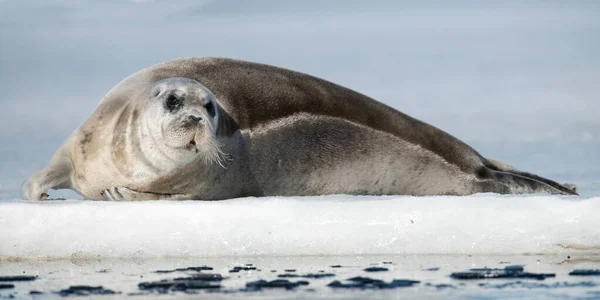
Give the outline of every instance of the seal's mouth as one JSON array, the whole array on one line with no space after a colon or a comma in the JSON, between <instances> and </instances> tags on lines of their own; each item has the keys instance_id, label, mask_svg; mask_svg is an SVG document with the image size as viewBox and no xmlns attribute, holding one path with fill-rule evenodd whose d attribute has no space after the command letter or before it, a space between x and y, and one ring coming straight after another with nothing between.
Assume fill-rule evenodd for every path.
<instances>
[{"instance_id":1,"label":"seal's mouth","mask_svg":"<svg viewBox=\"0 0 600 300\"><path fill-rule=\"evenodd\" d=\"M187 147L189 150L194 151L197 153L199 152L195 139L193 139L188 143Z\"/></svg>"},{"instance_id":2,"label":"seal's mouth","mask_svg":"<svg viewBox=\"0 0 600 300\"><path fill-rule=\"evenodd\" d=\"M217 140L215 136L210 134L206 129L197 133L193 136L187 136L187 142L184 147L186 151L190 151L186 153L194 153L196 157L199 157L204 163L209 164L215 163L224 168L232 160L227 153L223 152L221 143Z\"/></svg>"}]
</instances>

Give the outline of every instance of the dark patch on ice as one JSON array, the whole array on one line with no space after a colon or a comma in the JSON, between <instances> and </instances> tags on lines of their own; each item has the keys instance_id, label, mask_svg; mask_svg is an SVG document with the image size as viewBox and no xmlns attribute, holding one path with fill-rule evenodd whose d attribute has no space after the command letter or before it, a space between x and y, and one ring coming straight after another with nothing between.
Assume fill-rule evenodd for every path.
<instances>
[{"instance_id":1,"label":"dark patch on ice","mask_svg":"<svg viewBox=\"0 0 600 300\"><path fill-rule=\"evenodd\" d=\"M538 289L536 288L545 289L567 288L576 287L581 287L586 288L599 286L595 283L590 281L578 282L556 282L549 284L540 283L534 282L527 282L517 281L501 284L497 284L483 283L479 284L480 287L487 288L503 289L506 288L519 288Z\"/></svg>"},{"instance_id":2,"label":"dark patch on ice","mask_svg":"<svg viewBox=\"0 0 600 300\"><path fill-rule=\"evenodd\" d=\"M0 289L10 289L15 287L14 284L0 284Z\"/></svg>"},{"instance_id":3,"label":"dark patch on ice","mask_svg":"<svg viewBox=\"0 0 600 300\"><path fill-rule=\"evenodd\" d=\"M327 286L331 288L358 289L388 289L406 287L410 287L414 285L419 283L420 281L400 279L401 280L395 279L390 282L386 282L382 280L365 277L355 277L347 279L348 283L343 283L337 280L330 283Z\"/></svg>"},{"instance_id":4,"label":"dark patch on ice","mask_svg":"<svg viewBox=\"0 0 600 300\"><path fill-rule=\"evenodd\" d=\"M437 288L435 289L456 289L457 287L451 284L438 284L426 283L425 286Z\"/></svg>"},{"instance_id":5,"label":"dark patch on ice","mask_svg":"<svg viewBox=\"0 0 600 300\"><path fill-rule=\"evenodd\" d=\"M549 277L555 277L555 274L552 273L548 274L540 273L540 274L525 272L522 265L515 265L511 266L508 266L503 269L489 268L477 268L471 269L467 272L457 272L451 273L450 277L457 279L464 280L483 279L504 278L502 279L521 278L528 278L532 279L543 280Z\"/></svg>"},{"instance_id":6,"label":"dark patch on ice","mask_svg":"<svg viewBox=\"0 0 600 300\"><path fill-rule=\"evenodd\" d=\"M166 293L170 291L183 291L205 289L217 289L221 288L221 284L212 284L208 282L200 280L176 281L172 280L160 280L162 281L150 282L145 282L138 284L138 288L142 290L149 291L155 291L161 293Z\"/></svg>"},{"instance_id":7,"label":"dark patch on ice","mask_svg":"<svg viewBox=\"0 0 600 300\"><path fill-rule=\"evenodd\" d=\"M250 290L260 290L264 288L283 288L288 290L298 288L296 287L309 285L309 281L302 281L292 282L288 280L280 279L269 281L263 280L259 280L251 282L246 283L246 288Z\"/></svg>"},{"instance_id":8,"label":"dark patch on ice","mask_svg":"<svg viewBox=\"0 0 600 300\"><path fill-rule=\"evenodd\" d=\"M288 272L296 272L296 269L286 269L283 271Z\"/></svg>"},{"instance_id":9,"label":"dark patch on ice","mask_svg":"<svg viewBox=\"0 0 600 300\"><path fill-rule=\"evenodd\" d=\"M340 268L343 266L339 265L333 265L329 267L333 268Z\"/></svg>"},{"instance_id":10,"label":"dark patch on ice","mask_svg":"<svg viewBox=\"0 0 600 300\"><path fill-rule=\"evenodd\" d=\"M4 282L21 281L32 281L37 279L39 277L35 276L32 276L19 275L15 276L0 276L0 282Z\"/></svg>"},{"instance_id":11,"label":"dark patch on ice","mask_svg":"<svg viewBox=\"0 0 600 300\"><path fill-rule=\"evenodd\" d=\"M365 272L385 272L390 270L388 268L380 267L369 267L364 269Z\"/></svg>"},{"instance_id":12,"label":"dark patch on ice","mask_svg":"<svg viewBox=\"0 0 600 300\"><path fill-rule=\"evenodd\" d=\"M383 264L393 264L393 262L389 261L385 261L387 262L383 262Z\"/></svg>"},{"instance_id":13,"label":"dark patch on ice","mask_svg":"<svg viewBox=\"0 0 600 300\"><path fill-rule=\"evenodd\" d=\"M569 273L569 275L574 276L600 276L600 269L577 269Z\"/></svg>"},{"instance_id":14,"label":"dark patch on ice","mask_svg":"<svg viewBox=\"0 0 600 300\"><path fill-rule=\"evenodd\" d=\"M288 274L279 274L278 277L281 278L304 278L317 279L329 277L334 277L335 275L336 274L330 273L319 273L315 274L313 273L301 275L299 274L292 274L286 273Z\"/></svg>"},{"instance_id":15,"label":"dark patch on ice","mask_svg":"<svg viewBox=\"0 0 600 300\"><path fill-rule=\"evenodd\" d=\"M213 270L213 268L212 267L204 266L198 266L200 267L195 267L179 268L172 270L158 270L154 272L157 273L168 273L177 272L194 271L198 272L206 270Z\"/></svg>"},{"instance_id":16,"label":"dark patch on ice","mask_svg":"<svg viewBox=\"0 0 600 300\"><path fill-rule=\"evenodd\" d=\"M433 268L428 268L422 270L424 271L439 271L440 269L440 267L431 267Z\"/></svg>"},{"instance_id":17,"label":"dark patch on ice","mask_svg":"<svg viewBox=\"0 0 600 300\"><path fill-rule=\"evenodd\" d=\"M248 266L243 266L241 267L237 266L232 269L228 271L231 273L238 273L240 271L246 271L253 270L257 270L257 268L256 267Z\"/></svg>"},{"instance_id":18,"label":"dark patch on ice","mask_svg":"<svg viewBox=\"0 0 600 300\"><path fill-rule=\"evenodd\" d=\"M510 262L506 261L501 261L497 264L510 264Z\"/></svg>"},{"instance_id":19,"label":"dark patch on ice","mask_svg":"<svg viewBox=\"0 0 600 300\"><path fill-rule=\"evenodd\" d=\"M217 289L221 288L221 284L215 284L212 282L221 282L224 278L219 274L198 274L194 276L163 280L151 282L143 282L138 284L138 289L149 291L155 291L161 293L166 293L170 291L183 291L205 289Z\"/></svg>"},{"instance_id":20,"label":"dark patch on ice","mask_svg":"<svg viewBox=\"0 0 600 300\"><path fill-rule=\"evenodd\" d=\"M101 295L111 295L120 294L120 292L116 292L109 289L105 289L101 286L86 286L83 285L79 286L71 286L67 289L64 289L56 293L62 297L73 296L80 296Z\"/></svg>"},{"instance_id":21,"label":"dark patch on ice","mask_svg":"<svg viewBox=\"0 0 600 300\"><path fill-rule=\"evenodd\" d=\"M107 273L111 271L108 269L103 269L96 272L99 273Z\"/></svg>"},{"instance_id":22,"label":"dark patch on ice","mask_svg":"<svg viewBox=\"0 0 600 300\"><path fill-rule=\"evenodd\" d=\"M43 294L43 292L35 290L33 290L29 292L29 295L39 295Z\"/></svg>"},{"instance_id":23,"label":"dark patch on ice","mask_svg":"<svg viewBox=\"0 0 600 300\"><path fill-rule=\"evenodd\" d=\"M179 281L193 280L212 281L221 281L225 279L219 274L218 274L199 273L192 276L186 277L176 278L172 280Z\"/></svg>"},{"instance_id":24,"label":"dark patch on ice","mask_svg":"<svg viewBox=\"0 0 600 300\"><path fill-rule=\"evenodd\" d=\"M150 294L148 293L139 292L135 293L128 293L127 296L147 296Z\"/></svg>"}]
</instances>

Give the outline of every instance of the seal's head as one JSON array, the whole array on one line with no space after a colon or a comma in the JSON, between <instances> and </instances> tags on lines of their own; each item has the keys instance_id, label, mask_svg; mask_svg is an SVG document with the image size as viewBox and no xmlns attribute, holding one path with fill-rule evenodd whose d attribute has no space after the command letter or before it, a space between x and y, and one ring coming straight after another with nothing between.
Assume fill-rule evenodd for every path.
<instances>
[{"instance_id":1,"label":"seal's head","mask_svg":"<svg viewBox=\"0 0 600 300\"><path fill-rule=\"evenodd\" d=\"M215 95L207 88L195 80L187 78L174 77L161 80L150 89L150 101L147 102L143 121L152 140L163 145L162 150L168 157L186 161L200 158L207 163L217 163L224 167L227 157L223 152L217 138L217 133L222 112L218 106Z\"/></svg>"}]
</instances>

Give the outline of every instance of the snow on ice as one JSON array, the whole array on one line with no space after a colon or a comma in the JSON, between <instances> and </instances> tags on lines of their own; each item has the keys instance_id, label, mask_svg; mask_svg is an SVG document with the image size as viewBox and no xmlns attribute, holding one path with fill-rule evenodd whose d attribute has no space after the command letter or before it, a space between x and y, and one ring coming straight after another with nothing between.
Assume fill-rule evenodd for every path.
<instances>
[{"instance_id":1,"label":"snow on ice","mask_svg":"<svg viewBox=\"0 0 600 300\"><path fill-rule=\"evenodd\" d=\"M101 202L77 200L31 202L27 201L0 201L0 260L14 258L35 259L82 257L161 257L279 255L357 255L380 254L496 254L559 253L566 251L600 252L600 197L584 198L549 196L504 196L488 194L465 197L442 196L432 197L386 196L347 196L246 198L223 201L195 201Z\"/></svg>"}]
</instances>

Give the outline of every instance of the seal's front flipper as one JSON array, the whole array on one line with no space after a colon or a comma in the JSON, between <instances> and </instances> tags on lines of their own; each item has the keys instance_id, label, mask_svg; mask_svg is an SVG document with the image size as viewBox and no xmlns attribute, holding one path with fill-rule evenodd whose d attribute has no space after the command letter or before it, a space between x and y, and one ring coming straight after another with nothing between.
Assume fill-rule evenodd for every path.
<instances>
[{"instance_id":1,"label":"seal's front flipper","mask_svg":"<svg viewBox=\"0 0 600 300\"><path fill-rule=\"evenodd\" d=\"M34 175L26 181L21 187L21 198L25 200L45 200L49 196L47 192L49 190L43 188L41 184L37 183L35 179L34 180L35 175Z\"/></svg>"},{"instance_id":2,"label":"seal's front flipper","mask_svg":"<svg viewBox=\"0 0 600 300\"><path fill-rule=\"evenodd\" d=\"M132 201L155 200L186 200L191 198L183 194L163 194L147 192L143 192L135 191L125 187L114 187L103 190L101 194L105 200L122 201Z\"/></svg>"},{"instance_id":3,"label":"seal's front flipper","mask_svg":"<svg viewBox=\"0 0 600 300\"><path fill-rule=\"evenodd\" d=\"M61 189L72 188L71 180L72 166L70 155L69 156L72 138L70 138L56 153L48 165L43 169L37 172L28 179L21 187L21 197L26 200L45 200L48 196L48 190L53 189Z\"/></svg>"}]
</instances>

